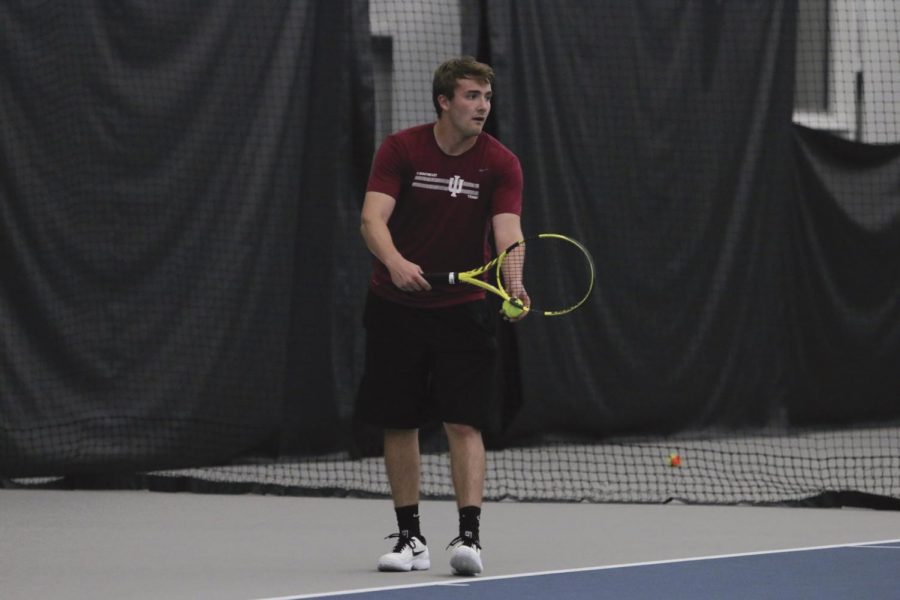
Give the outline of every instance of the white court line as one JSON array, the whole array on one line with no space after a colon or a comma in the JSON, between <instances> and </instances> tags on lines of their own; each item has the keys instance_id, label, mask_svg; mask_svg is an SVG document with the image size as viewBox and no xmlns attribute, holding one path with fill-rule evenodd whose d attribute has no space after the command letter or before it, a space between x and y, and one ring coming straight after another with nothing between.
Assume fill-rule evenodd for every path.
<instances>
[{"instance_id":1,"label":"white court line","mask_svg":"<svg viewBox=\"0 0 900 600\"><path fill-rule=\"evenodd\" d=\"M471 579L472 583L529 577L596 571L701 561L787 553L803 552L845 548L879 548L900 549L900 545L896 546L891 544L900 544L900 539L885 540L771 550L705 556L619 564L580 568L555 570L495 576L481 576ZM357 594L405 589L440 586L469 585L464 582L456 581L452 582L432 582L404 585L366 588L329 592L255 599L258 600L296 600L353 594Z\"/></svg>"}]
</instances>

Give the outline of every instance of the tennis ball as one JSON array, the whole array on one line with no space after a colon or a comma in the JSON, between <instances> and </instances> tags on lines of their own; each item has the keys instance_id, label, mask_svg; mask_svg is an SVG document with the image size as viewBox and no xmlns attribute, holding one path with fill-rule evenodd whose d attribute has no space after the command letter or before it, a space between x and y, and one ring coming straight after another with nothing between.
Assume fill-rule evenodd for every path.
<instances>
[{"instance_id":1,"label":"tennis ball","mask_svg":"<svg viewBox=\"0 0 900 600\"><path fill-rule=\"evenodd\" d=\"M525 310L525 309L521 302L517 299L510 299L508 300L504 300L502 307L503 313L510 318L515 318L521 315Z\"/></svg>"},{"instance_id":2,"label":"tennis ball","mask_svg":"<svg viewBox=\"0 0 900 600\"><path fill-rule=\"evenodd\" d=\"M669 465L672 467L681 467L681 459L680 455L676 453L669 454Z\"/></svg>"}]
</instances>

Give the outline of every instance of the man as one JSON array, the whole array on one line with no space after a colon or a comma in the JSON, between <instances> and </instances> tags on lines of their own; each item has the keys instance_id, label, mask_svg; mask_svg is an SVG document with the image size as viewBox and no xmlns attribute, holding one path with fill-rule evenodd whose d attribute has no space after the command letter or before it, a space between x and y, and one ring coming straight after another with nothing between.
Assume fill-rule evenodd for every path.
<instances>
[{"instance_id":1,"label":"man","mask_svg":"<svg viewBox=\"0 0 900 600\"><path fill-rule=\"evenodd\" d=\"M377 568L388 571L428 570L431 558L419 525L420 456L418 430L425 423L440 419L448 439L452 477L459 515L459 537L452 541L451 567L455 574L475 575L483 571L479 530L485 470L485 453L481 432L488 421L497 346L483 291L473 286L429 286L422 273L464 270L485 263L490 257L490 232L495 246L501 250L521 239L522 171L516 156L482 129L491 109L493 69L468 56L443 62L434 73L432 96L438 120L387 136L375 157L361 214L361 233L374 259L364 318L367 333L366 363L357 406L359 419L384 429L384 459L399 529L394 549L380 558ZM520 284L509 292L528 305L528 296Z\"/></svg>"}]
</instances>

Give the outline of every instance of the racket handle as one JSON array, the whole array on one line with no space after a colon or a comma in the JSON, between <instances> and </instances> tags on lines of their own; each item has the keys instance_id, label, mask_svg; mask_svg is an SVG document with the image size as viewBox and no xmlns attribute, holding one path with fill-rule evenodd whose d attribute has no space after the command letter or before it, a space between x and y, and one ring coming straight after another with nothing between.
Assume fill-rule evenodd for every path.
<instances>
[{"instance_id":1,"label":"racket handle","mask_svg":"<svg viewBox=\"0 0 900 600\"><path fill-rule=\"evenodd\" d=\"M430 284L435 285L454 285L459 283L456 272L444 272L442 273L427 273L423 274L423 278Z\"/></svg>"}]
</instances>

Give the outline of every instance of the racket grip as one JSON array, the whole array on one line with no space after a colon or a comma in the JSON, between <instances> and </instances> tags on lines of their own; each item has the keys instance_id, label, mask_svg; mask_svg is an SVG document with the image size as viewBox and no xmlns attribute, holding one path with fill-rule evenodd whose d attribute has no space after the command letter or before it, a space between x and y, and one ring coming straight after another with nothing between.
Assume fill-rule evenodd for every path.
<instances>
[{"instance_id":1,"label":"racket grip","mask_svg":"<svg viewBox=\"0 0 900 600\"><path fill-rule=\"evenodd\" d=\"M435 285L454 285L459 283L456 272L444 272L442 273L427 273L423 274L423 278L430 284Z\"/></svg>"}]
</instances>

